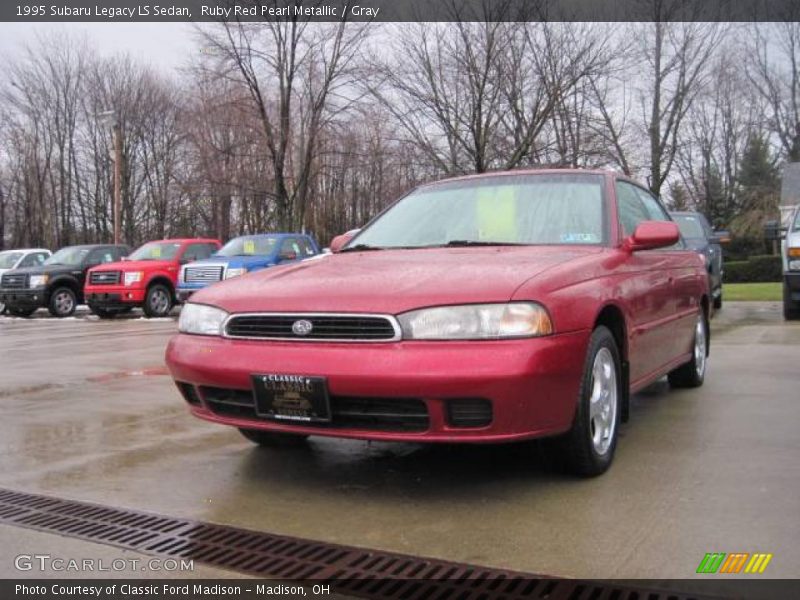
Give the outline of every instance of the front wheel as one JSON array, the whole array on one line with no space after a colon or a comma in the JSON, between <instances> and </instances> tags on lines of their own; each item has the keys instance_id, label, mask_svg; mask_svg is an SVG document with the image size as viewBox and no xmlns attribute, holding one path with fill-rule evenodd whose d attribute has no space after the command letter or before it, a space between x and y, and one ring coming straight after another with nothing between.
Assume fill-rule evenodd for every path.
<instances>
[{"instance_id":1,"label":"front wheel","mask_svg":"<svg viewBox=\"0 0 800 600\"><path fill-rule=\"evenodd\" d=\"M71 289L66 287L62 287L57 289L51 294L48 309L52 316L62 318L71 316L75 311L77 303L76 293Z\"/></svg>"},{"instance_id":2,"label":"front wheel","mask_svg":"<svg viewBox=\"0 0 800 600\"><path fill-rule=\"evenodd\" d=\"M308 437L308 435L280 433L258 430L240 428L239 431L248 440L263 447L281 447L302 445Z\"/></svg>"},{"instance_id":3,"label":"front wheel","mask_svg":"<svg viewBox=\"0 0 800 600\"><path fill-rule=\"evenodd\" d=\"M584 367L576 412L572 428L560 441L561 449L569 471L582 477L592 477L604 473L612 463L617 441L617 434L621 411L621 400L623 396L619 349L610 330L604 326L598 326L591 335Z\"/></svg>"},{"instance_id":4,"label":"front wheel","mask_svg":"<svg viewBox=\"0 0 800 600\"><path fill-rule=\"evenodd\" d=\"M143 309L146 316L150 318L166 317L172 308L173 302L173 296L171 290L164 285L160 284L155 284L149 288L147 292Z\"/></svg>"},{"instance_id":5,"label":"front wheel","mask_svg":"<svg viewBox=\"0 0 800 600\"><path fill-rule=\"evenodd\" d=\"M719 294L714 298L713 305L715 311L721 310L723 302L722 291L720 290Z\"/></svg>"},{"instance_id":6,"label":"front wheel","mask_svg":"<svg viewBox=\"0 0 800 600\"><path fill-rule=\"evenodd\" d=\"M668 375L669 385L674 388L691 388L703 386L707 363L708 349L708 325L704 314L702 312L698 317L696 322L694 336L691 360L670 372Z\"/></svg>"},{"instance_id":7,"label":"front wheel","mask_svg":"<svg viewBox=\"0 0 800 600\"><path fill-rule=\"evenodd\" d=\"M791 292L788 285L784 279L783 286L783 312L785 320L793 320L800 319L800 302L793 301L791 297Z\"/></svg>"}]
</instances>

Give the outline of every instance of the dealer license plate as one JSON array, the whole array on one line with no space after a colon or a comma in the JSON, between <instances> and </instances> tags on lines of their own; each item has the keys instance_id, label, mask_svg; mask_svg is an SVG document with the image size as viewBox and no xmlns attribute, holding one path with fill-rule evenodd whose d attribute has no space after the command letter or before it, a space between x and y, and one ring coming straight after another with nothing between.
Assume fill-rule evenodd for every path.
<instances>
[{"instance_id":1,"label":"dealer license plate","mask_svg":"<svg viewBox=\"0 0 800 600\"><path fill-rule=\"evenodd\" d=\"M253 374L252 378L256 411L259 417L279 420L313 422L328 422L332 419L326 378L301 375L273 374Z\"/></svg>"}]
</instances>

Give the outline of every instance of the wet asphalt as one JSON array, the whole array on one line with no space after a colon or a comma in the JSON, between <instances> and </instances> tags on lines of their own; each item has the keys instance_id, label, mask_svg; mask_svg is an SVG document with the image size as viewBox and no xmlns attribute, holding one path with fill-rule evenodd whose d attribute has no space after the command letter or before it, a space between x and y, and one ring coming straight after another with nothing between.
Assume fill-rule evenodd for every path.
<instances>
[{"instance_id":1,"label":"wet asphalt","mask_svg":"<svg viewBox=\"0 0 800 600\"><path fill-rule=\"evenodd\" d=\"M602 477L586 481L562 475L535 444L462 446L391 444L312 438L306 447L274 450L256 448L231 429L191 418L163 366L164 346L177 327L173 319L147 320L138 316L105 322L83 315L68 320L0 318L0 487L94 502L320 540L565 577L594 578L692 578L705 552L768 552L774 555L765 577L800 578L800 323L784 323L778 303L728 303L712 322L712 350L705 387L672 392L662 381L634 397L630 423L623 425L614 467ZM75 547L97 553L103 548L6 526L0 528L0 577L19 577L9 557L18 553Z\"/></svg>"}]
</instances>

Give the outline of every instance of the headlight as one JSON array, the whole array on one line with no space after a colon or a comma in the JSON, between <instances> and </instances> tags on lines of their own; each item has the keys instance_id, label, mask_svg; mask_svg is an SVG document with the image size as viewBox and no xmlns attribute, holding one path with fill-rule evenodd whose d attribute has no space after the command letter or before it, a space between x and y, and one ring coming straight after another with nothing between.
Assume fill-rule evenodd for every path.
<instances>
[{"instance_id":1,"label":"headlight","mask_svg":"<svg viewBox=\"0 0 800 600\"><path fill-rule=\"evenodd\" d=\"M132 285L141 281L143 277L143 272L139 271L140 272L124 272L124 285L128 286Z\"/></svg>"},{"instance_id":2,"label":"headlight","mask_svg":"<svg viewBox=\"0 0 800 600\"><path fill-rule=\"evenodd\" d=\"M484 304L439 307L412 311L398 316L404 339L437 340L493 339L543 336L553 332L552 322L546 310L537 303Z\"/></svg>"},{"instance_id":3,"label":"headlight","mask_svg":"<svg viewBox=\"0 0 800 600\"><path fill-rule=\"evenodd\" d=\"M185 333L201 335L212 335L216 336L222 334L222 325L229 313L221 309L206 305L191 303L186 303L181 310L178 327L180 332Z\"/></svg>"},{"instance_id":4,"label":"headlight","mask_svg":"<svg viewBox=\"0 0 800 600\"><path fill-rule=\"evenodd\" d=\"M33 288L44 287L47 283L49 275L45 274L43 275L32 275L30 278L30 287Z\"/></svg>"},{"instance_id":5,"label":"headlight","mask_svg":"<svg viewBox=\"0 0 800 600\"><path fill-rule=\"evenodd\" d=\"M226 269L224 278L227 279L239 276L247 273L247 269L243 267L241 268L232 268Z\"/></svg>"},{"instance_id":6,"label":"headlight","mask_svg":"<svg viewBox=\"0 0 800 600\"><path fill-rule=\"evenodd\" d=\"M800 270L800 260L791 260L793 261L789 261L788 266L789 270Z\"/></svg>"}]
</instances>

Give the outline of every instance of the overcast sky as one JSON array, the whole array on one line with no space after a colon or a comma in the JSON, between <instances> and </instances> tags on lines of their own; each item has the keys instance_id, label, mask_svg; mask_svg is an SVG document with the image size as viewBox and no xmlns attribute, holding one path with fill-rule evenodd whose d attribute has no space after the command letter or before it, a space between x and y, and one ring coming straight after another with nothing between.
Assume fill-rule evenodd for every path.
<instances>
[{"instance_id":1,"label":"overcast sky","mask_svg":"<svg viewBox=\"0 0 800 600\"><path fill-rule=\"evenodd\" d=\"M199 51L193 41L193 25L186 23L17 23L2 22L0 26L0 64L8 64L10 57L24 48L25 44L35 43L37 35L46 35L61 31L81 35L85 33L91 46L104 55L119 52L126 52L155 66L168 70L184 65L192 52ZM0 66L0 78L6 74Z\"/></svg>"}]
</instances>

